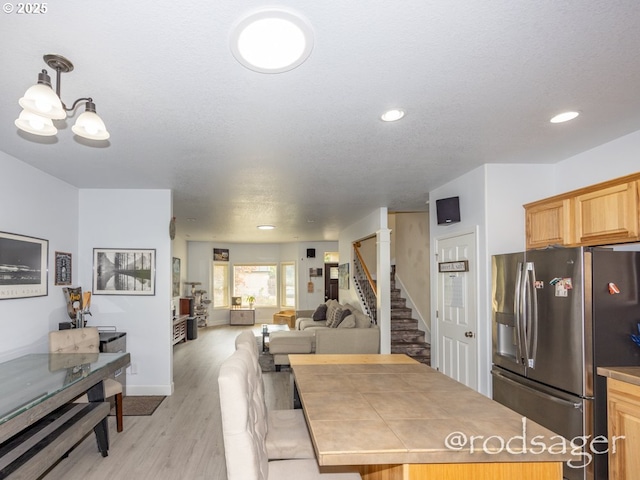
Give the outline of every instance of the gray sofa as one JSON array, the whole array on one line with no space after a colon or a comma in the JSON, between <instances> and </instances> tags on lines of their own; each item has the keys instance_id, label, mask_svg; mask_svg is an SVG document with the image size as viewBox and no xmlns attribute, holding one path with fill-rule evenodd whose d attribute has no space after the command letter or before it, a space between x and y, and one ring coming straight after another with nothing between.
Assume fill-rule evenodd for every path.
<instances>
[{"instance_id":1,"label":"gray sofa","mask_svg":"<svg viewBox=\"0 0 640 480\"><path fill-rule=\"evenodd\" d=\"M380 337L379 328L371 323L371 319L356 307L348 304L342 305L334 300L330 300L313 311L299 312L296 321L296 329L291 331L273 332L270 336L269 349L273 356L277 371L284 365L289 365L288 354L364 354L379 353Z\"/></svg>"}]
</instances>

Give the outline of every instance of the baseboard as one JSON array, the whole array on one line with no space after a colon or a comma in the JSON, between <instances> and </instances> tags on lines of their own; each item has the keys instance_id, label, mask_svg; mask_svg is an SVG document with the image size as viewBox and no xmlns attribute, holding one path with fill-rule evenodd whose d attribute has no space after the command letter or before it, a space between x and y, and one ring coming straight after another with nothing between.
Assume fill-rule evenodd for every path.
<instances>
[{"instance_id":1,"label":"baseboard","mask_svg":"<svg viewBox=\"0 0 640 480\"><path fill-rule=\"evenodd\" d=\"M126 386L127 395L136 396L153 396L162 395L167 396L172 394L174 390L174 385L172 381L170 385L132 385L130 382L130 376L127 379L127 388Z\"/></svg>"}]
</instances>

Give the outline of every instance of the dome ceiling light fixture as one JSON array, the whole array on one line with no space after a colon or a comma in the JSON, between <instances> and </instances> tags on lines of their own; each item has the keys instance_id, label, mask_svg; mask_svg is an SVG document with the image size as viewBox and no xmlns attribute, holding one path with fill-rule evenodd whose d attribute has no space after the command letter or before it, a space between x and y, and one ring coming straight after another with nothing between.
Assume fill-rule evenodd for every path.
<instances>
[{"instance_id":1,"label":"dome ceiling light fixture","mask_svg":"<svg viewBox=\"0 0 640 480\"><path fill-rule=\"evenodd\" d=\"M280 9L266 9L249 15L238 22L232 30L230 42L230 46L232 53L238 62L247 68L260 73L281 73L292 70L304 63L310 55L313 48L314 40L313 30L309 22L299 15Z\"/></svg>"},{"instance_id":2,"label":"dome ceiling light fixture","mask_svg":"<svg viewBox=\"0 0 640 480\"><path fill-rule=\"evenodd\" d=\"M405 116L405 111L401 109L392 109L387 111L380 116L381 120L387 122L393 122L399 120Z\"/></svg>"},{"instance_id":3,"label":"dome ceiling light fixture","mask_svg":"<svg viewBox=\"0 0 640 480\"><path fill-rule=\"evenodd\" d=\"M559 114L551 118L550 121L552 123L561 123L569 121L574 119L579 116L580 113L576 111L568 111Z\"/></svg>"},{"instance_id":4,"label":"dome ceiling light fixture","mask_svg":"<svg viewBox=\"0 0 640 480\"><path fill-rule=\"evenodd\" d=\"M95 103L91 97L78 98L69 108L62 102L60 94L61 84L61 73L71 72L74 68L73 63L61 55L49 54L43 57L46 64L56 71L56 91L52 90L51 79L45 68L38 75L38 82L27 90L18 103L23 109L18 118L14 123L20 130L39 136L55 136L58 130L54 125L52 120L64 120L67 116L67 112L74 111L80 102L85 102L85 111L77 119L72 128L73 133L84 138L94 140L107 140L110 136L102 119L97 115Z\"/></svg>"}]
</instances>

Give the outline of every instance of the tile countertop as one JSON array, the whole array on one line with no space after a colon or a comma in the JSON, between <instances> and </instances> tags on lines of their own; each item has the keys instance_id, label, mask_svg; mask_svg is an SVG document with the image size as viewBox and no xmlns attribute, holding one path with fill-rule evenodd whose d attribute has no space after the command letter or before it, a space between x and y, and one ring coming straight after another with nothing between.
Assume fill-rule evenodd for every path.
<instances>
[{"instance_id":1,"label":"tile countertop","mask_svg":"<svg viewBox=\"0 0 640 480\"><path fill-rule=\"evenodd\" d=\"M622 366L620 367L597 367L597 374L603 376L611 378L631 384L638 386L640 386L640 366Z\"/></svg>"},{"instance_id":2,"label":"tile countertop","mask_svg":"<svg viewBox=\"0 0 640 480\"><path fill-rule=\"evenodd\" d=\"M352 365L344 364L296 365L292 362L295 378L315 445L319 465L431 463L504 462L559 462L572 459L571 452L558 447L562 442L562 437L433 369L421 364Z\"/></svg>"}]
</instances>

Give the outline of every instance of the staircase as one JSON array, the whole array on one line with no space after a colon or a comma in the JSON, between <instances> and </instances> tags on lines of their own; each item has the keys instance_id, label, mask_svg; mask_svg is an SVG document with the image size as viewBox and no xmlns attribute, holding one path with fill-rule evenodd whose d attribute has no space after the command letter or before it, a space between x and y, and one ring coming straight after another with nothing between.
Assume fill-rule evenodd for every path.
<instances>
[{"instance_id":1,"label":"staircase","mask_svg":"<svg viewBox=\"0 0 640 480\"><path fill-rule=\"evenodd\" d=\"M391 279L391 353L403 353L426 365L430 365L430 344L425 343L424 332L418 329L418 321L412 318L412 309L406 306L406 299L401 296L401 291L395 287L395 266L392 266Z\"/></svg>"}]
</instances>

